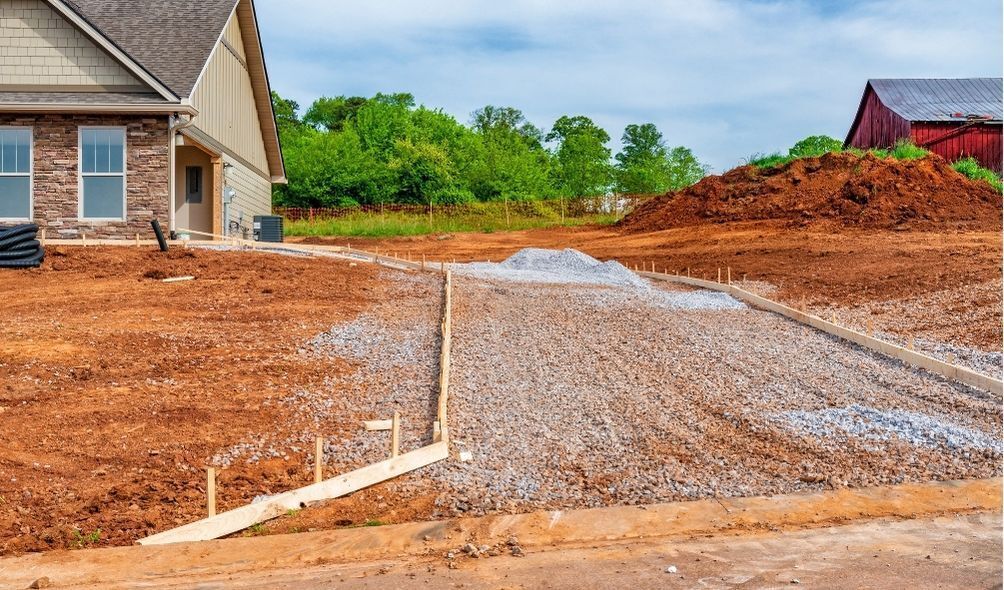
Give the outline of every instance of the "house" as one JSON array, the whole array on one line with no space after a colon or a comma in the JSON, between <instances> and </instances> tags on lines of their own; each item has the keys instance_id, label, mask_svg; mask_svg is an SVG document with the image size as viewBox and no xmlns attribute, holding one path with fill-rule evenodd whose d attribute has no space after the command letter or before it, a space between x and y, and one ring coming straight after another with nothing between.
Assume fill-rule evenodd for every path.
<instances>
[{"instance_id":1,"label":"house","mask_svg":"<svg viewBox=\"0 0 1004 590\"><path fill-rule=\"evenodd\" d=\"M286 182L253 0L0 0L0 223L35 221L51 237L148 237L152 218L175 231L189 230L213 235L249 233L254 215L271 213L271 184Z\"/></svg>"},{"instance_id":2,"label":"house","mask_svg":"<svg viewBox=\"0 0 1004 590\"><path fill-rule=\"evenodd\" d=\"M845 141L845 146L861 148L890 147L901 139L907 139L951 161L970 156L978 160L983 166L1002 174L1002 78L969 78L965 79L872 79L867 82L856 116Z\"/></svg>"}]
</instances>

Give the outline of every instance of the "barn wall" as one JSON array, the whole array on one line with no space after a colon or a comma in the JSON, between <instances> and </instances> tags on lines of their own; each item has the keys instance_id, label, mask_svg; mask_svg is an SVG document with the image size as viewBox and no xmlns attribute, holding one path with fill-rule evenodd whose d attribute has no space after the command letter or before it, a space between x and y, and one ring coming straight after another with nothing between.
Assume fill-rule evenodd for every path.
<instances>
[{"instance_id":1,"label":"barn wall","mask_svg":"<svg viewBox=\"0 0 1004 590\"><path fill-rule=\"evenodd\" d=\"M970 156L976 158L983 166L1001 174L1002 170L1002 125L984 124L972 126L957 134L941 139L942 136L959 127L961 123L917 122L912 125L911 138L914 142L951 161ZM930 145L924 145L932 141Z\"/></svg>"},{"instance_id":2,"label":"barn wall","mask_svg":"<svg viewBox=\"0 0 1004 590\"><path fill-rule=\"evenodd\" d=\"M875 147L891 147L900 139L910 137L910 123L883 105L873 90L869 87L866 95L864 108L860 119L850 138L849 145L855 147L865 149Z\"/></svg>"}]
</instances>

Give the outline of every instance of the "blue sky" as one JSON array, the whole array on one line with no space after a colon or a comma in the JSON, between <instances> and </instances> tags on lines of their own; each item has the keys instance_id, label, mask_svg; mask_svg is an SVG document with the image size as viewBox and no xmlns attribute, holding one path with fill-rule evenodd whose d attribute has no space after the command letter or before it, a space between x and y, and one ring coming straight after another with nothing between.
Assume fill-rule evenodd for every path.
<instances>
[{"instance_id":1,"label":"blue sky","mask_svg":"<svg viewBox=\"0 0 1004 590\"><path fill-rule=\"evenodd\" d=\"M273 89L305 106L320 95L372 95L378 92L412 92L419 103L443 109L466 123L472 111L487 104L518 107L544 131L561 115L587 115L610 132L615 152L625 124L655 122L670 145L687 145L716 171L728 169L750 155L785 149L802 136L822 133L844 138L867 78L1002 76L1002 3L998 0L850 0L843 2L792 0L580 0L573 2L534 0L493 1L403 0L258 0L256 4Z\"/></svg>"}]
</instances>

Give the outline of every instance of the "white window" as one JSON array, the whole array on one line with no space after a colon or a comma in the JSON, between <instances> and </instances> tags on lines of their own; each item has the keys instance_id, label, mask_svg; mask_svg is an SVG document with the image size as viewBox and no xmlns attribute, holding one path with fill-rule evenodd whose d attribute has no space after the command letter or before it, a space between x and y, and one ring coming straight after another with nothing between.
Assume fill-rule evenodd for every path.
<instances>
[{"instance_id":1,"label":"white window","mask_svg":"<svg viewBox=\"0 0 1004 590\"><path fill-rule=\"evenodd\" d=\"M0 220L29 220L32 215L32 132L31 128L5 127L0 129Z\"/></svg>"},{"instance_id":2,"label":"white window","mask_svg":"<svg viewBox=\"0 0 1004 590\"><path fill-rule=\"evenodd\" d=\"M126 208L126 189L125 166L126 152L125 129L118 127L79 128L80 179L79 184L79 216L83 219L108 220L124 220Z\"/></svg>"}]
</instances>

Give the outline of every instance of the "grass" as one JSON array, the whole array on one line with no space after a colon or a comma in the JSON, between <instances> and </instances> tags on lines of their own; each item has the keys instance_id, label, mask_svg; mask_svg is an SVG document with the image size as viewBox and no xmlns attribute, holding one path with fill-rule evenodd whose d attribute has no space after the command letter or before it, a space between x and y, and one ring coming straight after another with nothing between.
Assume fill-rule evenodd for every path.
<instances>
[{"instance_id":1,"label":"grass","mask_svg":"<svg viewBox=\"0 0 1004 590\"><path fill-rule=\"evenodd\" d=\"M394 212L385 213L373 212L353 213L336 218L286 221L284 225L284 235L305 236L391 237L449 233L511 231L561 226L608 225L617 221L621 215L586 213L562 216L560 212L545 204L537 204L529 208L533 210L507 214L502 203L481 203L456 209L452 212L434 213L431 217L427 214Z\"/></svg>"},{"instance_id":2,"label":"grass","mask_svg":"<svg viewBox=\"0 0 1004 590\"><path fill-rule=\"evenodd\" d=\"M78 529L74 529L73 545L78 548L83 548L92 545L100 540L101 530L97 529L85 535Z\"/></svg>"},{"instance_id":3,"label":"grass","mask_svg":"<svg viewBox=\"0 0 1004 590\"><path fill-rule=\"evenodd\" d=\"M952 166L956 171L973 180L982 180L988 183L998 192L1004 192L1002 184L1002 179L992 171L979 165L979 163L972 156L953 162Z\"/></svg>"},{"instance_id":4,"label":"grass","mask_svg":"<svg viewBox=\"0 0 1004 590\"><path fill-rule=\"evenodd\" d=\"M868 153L880 159L892 158L898 160L912 160L926 157L930 152L906 140L900 140L892 149L875 148L867 150L863 150L856 148L850 148L835 150L829 153L848 153L862 157ZM811 156L791 155L786 155L776 152L768 155L753 155L748 160L749 164L761 169L769 169L784 165L801 158Z\"/></svg>"}]
</instances>

